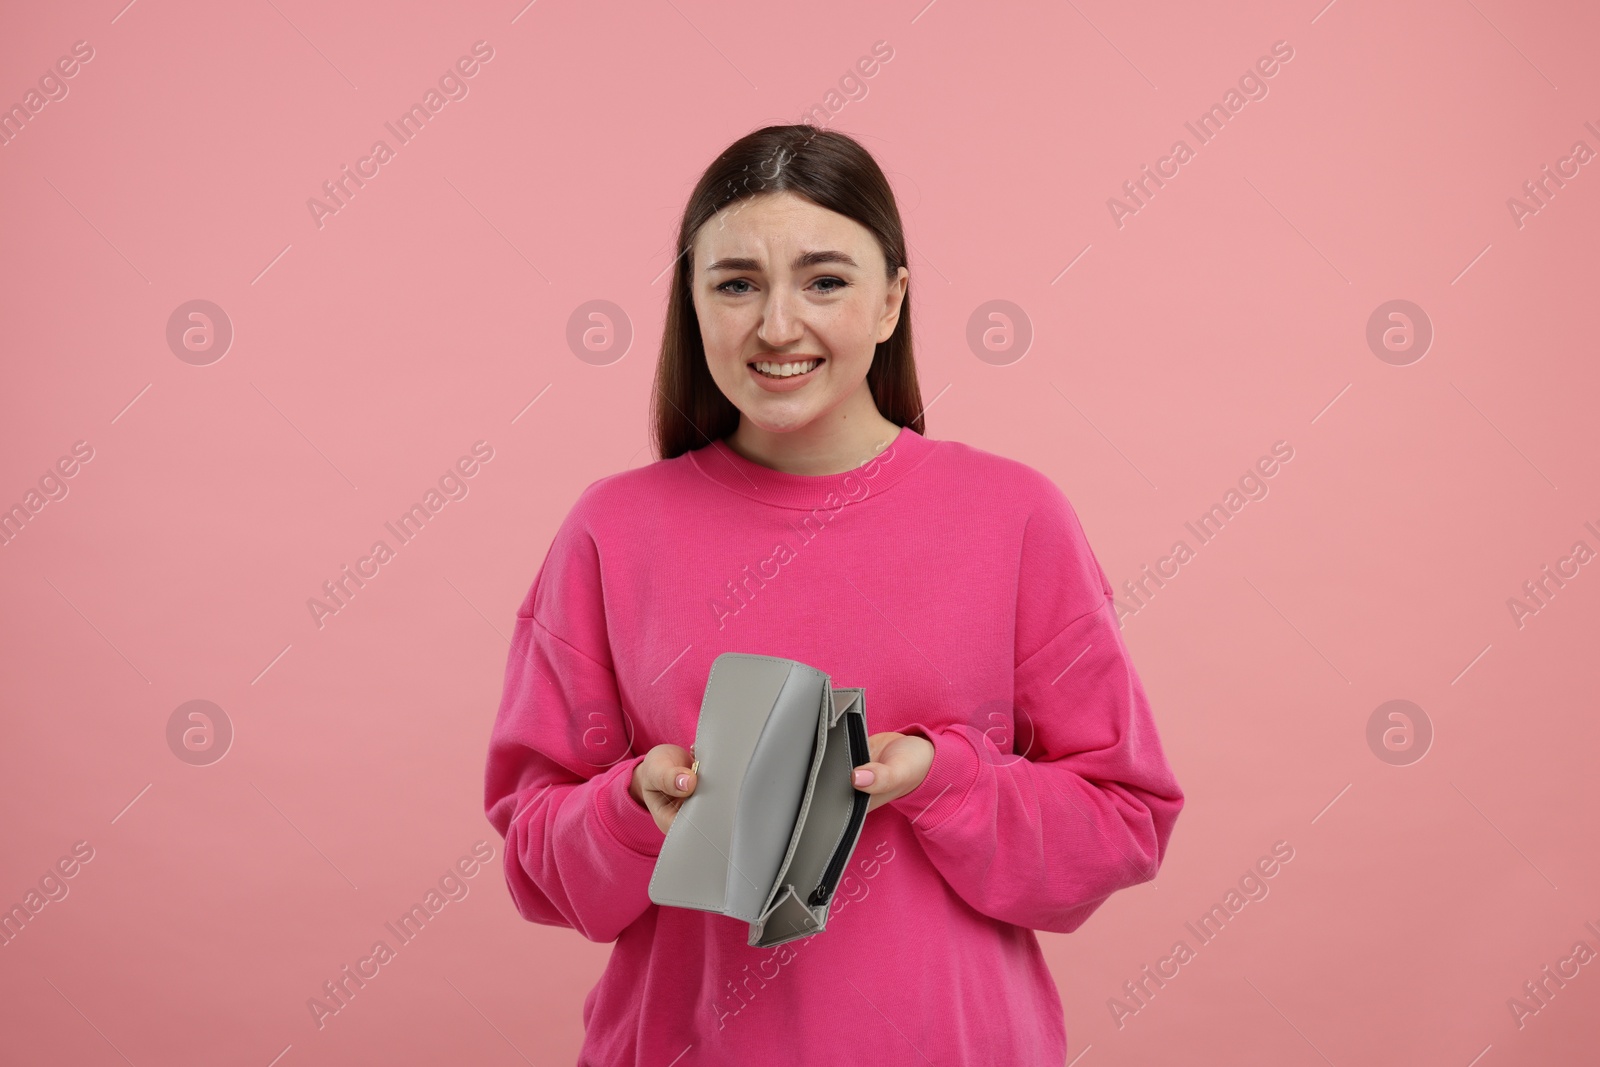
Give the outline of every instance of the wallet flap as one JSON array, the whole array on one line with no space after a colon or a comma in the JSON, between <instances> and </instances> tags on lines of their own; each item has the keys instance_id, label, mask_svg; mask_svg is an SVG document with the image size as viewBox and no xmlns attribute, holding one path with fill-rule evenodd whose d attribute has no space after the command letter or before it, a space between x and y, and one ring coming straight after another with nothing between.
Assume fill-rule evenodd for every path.
<instances>
[{"instance_id":1,"label":"wallet flap","mask_svg":"<svg viewBox=\"0 0 1600 1067\"><path fill-rule=\"evenodd\" d=\"M827 678L810 668L795 663L773 705L744 772L730 847L724 913L749 921L758 919L793 852L796 828L806 821L819 746L823 743L826 726L822 714L826 694Z\"/></svg>"},{"instance_id":2,"label":"wallet flap","mask_svg":"<svg viewBox=\"0 0 1600 1067\"><path fill-rule=\"evenodd\" d=\"M822 672L784 658L739 653L719 654L710 669L693 747L700 766L695 792L683 801L662 844L648 890L652 902L728 914L753 922L769 897L780 866L788 850L821 730L819 711L828 680Z\"/></svg>"},{"instance_id":3,"label":"wallet flap","mask_svg":"<svg viewBox=\"0 0 1600 1067\"><path fill-rule=\"evenodd\" d=\"M864 698L864 689L859 688L832 688L832 713L829 719L830 726L837 721L842 714L851 709L859 710L860 703Z\"/></svg>"}]
</instances>

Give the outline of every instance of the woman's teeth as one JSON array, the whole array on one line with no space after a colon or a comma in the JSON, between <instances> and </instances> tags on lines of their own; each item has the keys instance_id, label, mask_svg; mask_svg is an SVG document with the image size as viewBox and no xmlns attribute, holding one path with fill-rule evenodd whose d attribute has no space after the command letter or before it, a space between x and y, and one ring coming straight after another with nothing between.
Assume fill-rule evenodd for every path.
<instances>
[{"instance_id":1,"label":"woman's teeth","mask_svg":"<svg viewBox=\"0 0 1600 1067\"><path fill-rule=\"evenodd\" d=\"M782 378L807 373L816 367L821 361L813 359L805 362L789 363L758 362L753 365L757 371L771 377Z\"/></svg>"}]
</instances>

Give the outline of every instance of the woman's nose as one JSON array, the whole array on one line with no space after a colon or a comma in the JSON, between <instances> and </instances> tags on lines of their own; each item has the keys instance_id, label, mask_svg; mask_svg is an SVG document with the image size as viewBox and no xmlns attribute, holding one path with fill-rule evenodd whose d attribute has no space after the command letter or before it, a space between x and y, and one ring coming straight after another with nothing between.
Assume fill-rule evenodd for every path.
<instances>
[{"instance_id":1,"label":"woman's nose","mask_svg":"<svg viewBox=\"0 0 1600 1067\"><path fill-rule=\"evenodd\" d=\"M763 312L761 325L758 329L758 336L763 343L773 348L781 348L799 340L803 329L803 322L789 305L789 297L775 292L768 297Z\"/></svg>"}]
</instances>

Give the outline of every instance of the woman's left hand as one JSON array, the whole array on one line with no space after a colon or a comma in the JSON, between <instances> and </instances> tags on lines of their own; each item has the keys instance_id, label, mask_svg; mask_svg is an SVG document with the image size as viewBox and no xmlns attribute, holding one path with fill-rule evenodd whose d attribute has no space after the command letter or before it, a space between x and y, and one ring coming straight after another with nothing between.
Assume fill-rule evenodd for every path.
<instances>
[{"instance_id":1,"label":"woman's left hand","mask_svg":"<svg viewBox=\"0 0 1600 1067\"><path fill-rule=\"evenodd\" d=\"M857 790L870 794L869 811L906 795L921 785L928 773L935 754L934 746L923 737L890 731L869 735L868 740L870 761L855 768L854 783ZM869 776L871 781L864 785L862 779Z\"/></svg>"}]
</instances>

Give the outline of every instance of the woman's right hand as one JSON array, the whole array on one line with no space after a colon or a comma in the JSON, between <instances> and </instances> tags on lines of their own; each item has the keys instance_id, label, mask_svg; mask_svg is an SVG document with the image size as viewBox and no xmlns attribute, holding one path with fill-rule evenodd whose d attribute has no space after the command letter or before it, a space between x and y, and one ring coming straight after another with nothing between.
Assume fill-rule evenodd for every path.
<instances>
[{"instance_id":1,"label":"woman's right hand","mask_svg":"<svg viewBox=\"0 0 1600 1067\"><path fill-rule=\"evenodd\" d=\"M698 776L691 771L692 759L688 751L677 745L661 744L651 749L635 768L629 789L633 799L649 810L663 834L667 832L682 803L694 790Z\"/></svg>"}]
</instances>

